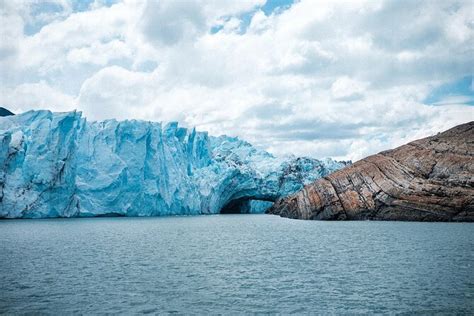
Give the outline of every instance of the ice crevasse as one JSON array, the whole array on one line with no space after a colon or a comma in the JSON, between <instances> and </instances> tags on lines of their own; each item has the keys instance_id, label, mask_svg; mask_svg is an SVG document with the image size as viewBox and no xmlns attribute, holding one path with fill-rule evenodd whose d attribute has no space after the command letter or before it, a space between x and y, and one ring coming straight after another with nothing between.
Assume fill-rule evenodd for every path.
<instances>
[{"instance_id":1,"label":"ice crevasse","mask_svg":"<svg viewBox=\"0 0 474 316\"><path fill-rule=\"evenodd\" d=\"M109 120L90 123L78 112L53 113L49 111L30 111L19 115L0 117L0 218L30 218L108 216L142 216L212 214L229 212L252 213L262 212L276 199L298 191L302 186L345 166L347 162L338 162L330 159L320 160L303 157L278 158L240 139L226 136L213 137L204 132L179 127L176 122L165 124L154 122L131 120L123 121Z\"/></svg>"}]
</instances>

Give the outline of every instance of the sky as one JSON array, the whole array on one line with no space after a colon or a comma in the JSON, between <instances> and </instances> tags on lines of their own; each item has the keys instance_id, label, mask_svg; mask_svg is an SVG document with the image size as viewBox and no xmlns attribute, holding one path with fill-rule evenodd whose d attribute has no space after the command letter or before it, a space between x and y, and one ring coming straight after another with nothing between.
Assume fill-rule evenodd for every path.
<instances>
[{"instance_id":1,"label":"sky","mask_svg":"<svg viewBox=\"0 0 474 316\"><path fill-rule=\"evenodd\" d=\"M178 121L180 125L219 135L238 136L276 155L299 155L357 160L380 151L398 146L415 139L431 135L474 119L474 38L474 1L418 0L375 1L261 0L188 0L138 1L0 0L0 105L18 113L34 109L61 111L80 110L88 120L119 119L139 119L155 121Z\"/></svg>"}]
</instances>

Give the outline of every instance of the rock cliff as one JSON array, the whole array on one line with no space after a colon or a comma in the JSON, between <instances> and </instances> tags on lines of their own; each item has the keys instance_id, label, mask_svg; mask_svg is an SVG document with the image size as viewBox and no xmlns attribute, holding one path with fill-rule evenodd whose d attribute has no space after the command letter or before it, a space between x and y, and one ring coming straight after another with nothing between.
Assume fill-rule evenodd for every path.
<instances>
[{"instance_id":1,"label":"rock cliff","mask_svg":"<svg viewBox=\"0 0 474 316\"><path fill-rule=\"evenodd\" d=\"M320 220L395 220L418 221L474 221L474 122L469 122L434 136L418 140L394 149L370 156L307 185L300 191L278 201L266 212L290 218Z\"/></svg>"}]
</instances>

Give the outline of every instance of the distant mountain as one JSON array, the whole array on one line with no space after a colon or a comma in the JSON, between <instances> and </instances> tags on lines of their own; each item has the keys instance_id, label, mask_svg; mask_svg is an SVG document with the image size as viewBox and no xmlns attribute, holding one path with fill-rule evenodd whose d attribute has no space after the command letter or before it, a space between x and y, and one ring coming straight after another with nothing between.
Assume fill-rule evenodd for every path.
<instances>
[{"instance_id":1,"label":"distant mountain","mask_svg":"<svg viewBox=\"0 0 474 316\"><path fill-rule=\"evenodd\" d=\"M292 218L322 220L398 220L421 221L474 221L474 121L453 128L437 135L412 142L392 150L385 151L361 160L320 179L306 186L299 192L276 202L268 213Z\"/></svg>"},{"instance_id":2,"label":"distant mountain","mask_svg":"<svg viewBox=\"0 0 474 316\"><path fill-rule=\"evenodd\" d=\"M0 117L6 116L10 116L15 114L13 113L7 109L6 109L2 107L0 107Z\"/></svg>"}]
</instances>

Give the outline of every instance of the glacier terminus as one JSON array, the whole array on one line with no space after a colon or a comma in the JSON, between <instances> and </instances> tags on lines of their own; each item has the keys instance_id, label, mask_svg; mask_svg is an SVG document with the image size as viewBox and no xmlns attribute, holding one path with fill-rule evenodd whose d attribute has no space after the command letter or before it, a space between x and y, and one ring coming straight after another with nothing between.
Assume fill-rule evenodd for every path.
<instances>
[{"instance_id":1,"label":"glacier terminus","mask_svg":"<svg viewBox=\"0 0 474 316\"><path fill-rule=\"evenodd\" d=\"M279 158L238 138L225 136L213 137L207 133L181 127L175 121L167 124L135 120L119 121L113 120L89 121L79 112L54 113L41 110L0 118L0 218L38 218L61 217L194 215L235 212L240 213L260 213L265 211L274 201L297 191L307 184L345 166L348 162L338 162L331 159L318 160L305 157L291 157Z\"/></svg>"}]
</instances>

